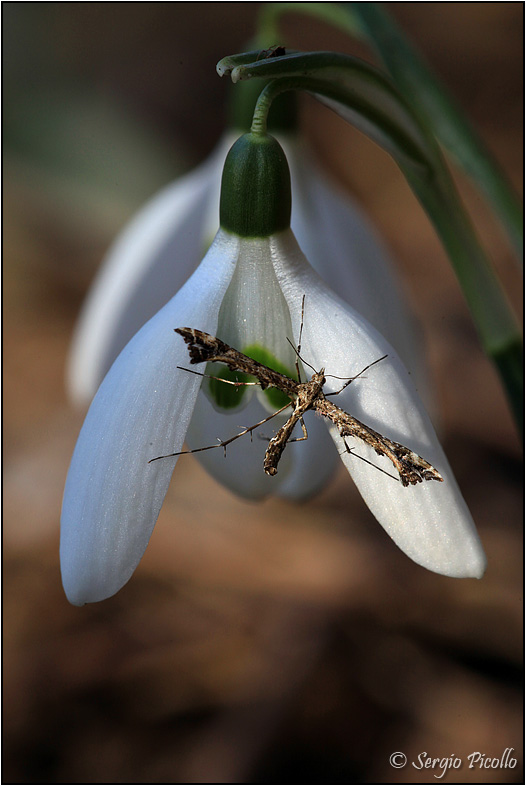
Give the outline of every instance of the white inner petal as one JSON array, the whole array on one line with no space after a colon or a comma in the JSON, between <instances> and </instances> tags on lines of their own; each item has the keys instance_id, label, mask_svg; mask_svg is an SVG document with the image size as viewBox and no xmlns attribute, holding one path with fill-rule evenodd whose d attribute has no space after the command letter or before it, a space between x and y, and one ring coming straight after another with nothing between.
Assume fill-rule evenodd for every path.
<instances>
[{"instance_id":1,"label":"white inner petal","mask_svg":"<svg viewBox=\"0 0 526 786\"><path fill-rule=\"evenodd\" d=\"M269 238L255 239L240 239L236 269L222 303L219 315L218 329L221 338L232 346L241 350L248 345L258 344L264 346L282 362L294 369L295 355L286 338L292 339L293 334L289 310L275 274L272 262Z\"/></svg>"},{"instance_id":2,"label":"white inner petal","mask_svg":"<svg viewBox=\"0 0 526 786\"><path fill-rule=\"evenodd\" d=\"M238 250L236 269L221 306L217 330L219 338L241 352L245 352L250 348L256 346L268 351L286 368L289 375L295 375L296 356L292 346L288 343L287 338L293 341L293 331L288 307L275 274L271 254L271 238L237 238ZM241 408L246 406L254 391L268 413L275 410L261 390L257 386L247 387L241 401ZM205 382L204 391L209 386Z\"/></svg>"},{"instance_id":3,"label":"white inner petal","mask_svg":"<svg viewBox=\"0 0 526 786\"><path fill-rule=\"evenodd\" d=\"M226 452L220 447L211 450L198 452L195 456L206 470L218 481L240 496L254 500L260 499L277 492L282 482L286 480L292 468L292 455L288 449L284 453L279 464L277 476L271 477L266 475L263 468L263 462L269 439L273 436L288 416L291 410L287 410L283 415L277 416L253 431L252 438L248 433L227 446ZM208 397L201 393L197 399L192 419L185 439L190 449L196 449L226 440L245 429L254 425L268 416L268 412L255 397L240 411L216 411Z\"/></svg>"}]
</instances>

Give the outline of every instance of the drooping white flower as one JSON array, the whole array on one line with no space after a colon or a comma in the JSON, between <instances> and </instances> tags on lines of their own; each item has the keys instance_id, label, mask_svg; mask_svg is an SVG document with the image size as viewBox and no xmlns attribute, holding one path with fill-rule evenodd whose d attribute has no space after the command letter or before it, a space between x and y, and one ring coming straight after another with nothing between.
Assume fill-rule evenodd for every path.
<instances>
[{"instance_id":1,"label":"drooping white flower","mask_svg":"<svg viewBox=\"0 0 526 786\"><path fill-rule=\"evenodd\" d=\"M428 482L406 488L350 454L341 457L372 512L398 545L417 563L446 576L482 576L486 561L472 521L440 445L408 373L387 341L361 316L332 292L310 266L288 227L286 161L271 136L242 137L227 158L221 212L222 225L200 266L173 298L134 336L115 362L94 399L77 442L66 484L61 522L61 560L64 589L73 604L100 600L117 592L130 578L145 550L169 484L177 457L147 463L151 458L181 451L198 399L201 378L177 367L188 367L188 353L182 338L173 332L176 327L193 327L218 336L242 351L255 344L293 374L294 354L285 337L298 342L303 296L306 310L301 355L312 365L340 377L350 377L386 353L389 357L344 389L337 404L383 434L411 448L432 463L444 478L444 483ZM287 447L276 477L267 478L262 471L263 442L237 440L222 459L222 450L208 451L234 466L241 485L254 483L254 496L262 495L262 486L296 484L299 474L308 473L313 456L301 450L312 440L324 440L327 424L313 416L307 419L309 441ZM209 423L218 404L210 387L205 411L193 423ZM255 392L242 415L251 420L266 392ZM379 467L381 460L369 448L348 439L349 444ZM188 441L211 440L205 429L196 426ZM340 382L328 378L327 391L336 390ZM344 448L339 435L331 433L341 454ZM246 402L250 395L250 387L242 394Z\"/></svg>"}]
</instances>

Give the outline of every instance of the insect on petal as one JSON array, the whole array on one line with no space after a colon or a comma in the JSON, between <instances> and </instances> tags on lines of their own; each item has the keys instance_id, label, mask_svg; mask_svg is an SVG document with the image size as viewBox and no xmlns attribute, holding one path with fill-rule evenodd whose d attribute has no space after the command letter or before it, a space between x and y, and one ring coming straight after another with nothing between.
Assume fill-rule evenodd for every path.
<instances>
[{"instance_id":1,"label":"insect on petal","mask_svg":"<svg viewBox=\"0 0 526 786\"><path fill-rule=\"evenodd\" d=\"M325 367L327 373L349 378L383 355L389 355L349 385L339 397L331 398L339 407L390 439L401 443L430 462L442 475L444 482L428 481L406 487L346 451L340 435L332 429L343 461L371 511L401 549L416 562L433 571L455 577L481 577L485 571L486 559L473 522L427 414L407 372L391 346L367 321L329 290L308 264L290 232L275 237L274 259L276 272L289 306L294 330L300 330L302 299L305 294L305 317L302 341L302 356L316 368ZM396 471L390 462L357 439L346 438L349 447L380 468L396 476ZM325 391L337 391L343 382L328 377Z\"/></svg>"}]
</instances>

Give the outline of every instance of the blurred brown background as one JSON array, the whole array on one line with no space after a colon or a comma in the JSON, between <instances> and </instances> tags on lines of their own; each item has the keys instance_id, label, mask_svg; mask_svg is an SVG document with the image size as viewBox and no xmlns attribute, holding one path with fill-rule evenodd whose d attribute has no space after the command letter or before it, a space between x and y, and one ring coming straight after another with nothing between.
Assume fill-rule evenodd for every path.
<instances>
[{"instance_id":1,"label":"blurred brown background","mask_svg":"<svg viewBox=\"0 0 526 786\"><path fill-rule=\"evenodd\" d=\"M322 495L303 507L272 499L258 506L239 501L208 478L192 458L180 463L147 553L131 582L115 598L79 609L68 605L61 588L58 561L59 513L67 466L82 419L68 404L63 383L65 358L76 315L106 247L131 214L163 184L202 160L222 133L227 83L214 74L218 58L242 49L253 31L259 3L4 3L4 288L4 783L433 783L438 770L392 769L388 756L403 750L412 762L425 750L432 757L460 756L465 764L440 780L449 783L522 783L522 468L520 446L497 376L482 353L465 304L437 238L393 162L331 112L307 99L304 104L305 130L320 158L375 219L396 257L427 342L441 410L442 440L482 537L490 563L483 581L447 579L423 570L399 552L365 508L344 468ZM462 105L519 192L522 188L523 50L522 3L390 3L390 9ZM459 175L460 188L519 316L522 300L522 279L502 231L475 190ZM328 26L293 15L284 21L282 43L298 49L336 49L369 57L367 51ZM515 769L468 769L466 756L475 751L499 758L508 746L519 761Z\"/></svg>"}]
</instances>

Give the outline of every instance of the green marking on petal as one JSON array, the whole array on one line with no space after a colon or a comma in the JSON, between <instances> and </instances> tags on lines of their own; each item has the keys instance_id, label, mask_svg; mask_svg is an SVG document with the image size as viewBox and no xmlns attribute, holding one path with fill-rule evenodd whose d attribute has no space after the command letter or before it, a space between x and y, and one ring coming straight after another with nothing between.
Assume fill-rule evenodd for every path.
<instances>
[{"instance_id":1,"label":"green marking on petal","mask_svg":"<svg viewBox=\"0 0 526 786\"><path fill-rule=\"evenodd\" d=\"M294 374L269 351L264 347L258 344L254 344L246 347L242 350L244 354L250 357L260 363L284 375L294 378ZM286 405L290 400L286 394L275 388L267 388L263 393L274 408L278 409Z\"/></svg>"},{"instance_id":2,"label":"green marking on petal","mask_svg":"<svg viewBox=\"0 0 526 786\"><path fill-rule=\"evenodd\" d=\"M239 371L234 371L218 364L208 364L206 373L218 379L208 379L209 393L218 407L226 410L236 408L240 405L246 391L246 387L242 385L236 386L224 383L219 380L226 380L232 382L255 382L256 378ZM258 344L253 344L242 349L243 353L260 363L287 376L294 378L294 373L276 358L269 350ZM269 387L263 393L273 408L278 409L286 405L290 399L286 394L275 388Z\"/></svg>"},{"instance_id":3,"label":"green marking on petal","mask_svg":"<svg viewBox=\"0 0 526 786\"><path fill-rule=\"evenodd\" d=\"M208 364L207 369L207 373L218 378L208 380L209 384L209 391L217 406L223 409L230 409L237 408L241 402L246 391L246 387L242 385L236 386L224 383L219 380L225 380L235 382L246 382L254 380L248 375L238 371L233 371L227 367L216 365L218 364Z\"/></svg>"}]
</instances>

